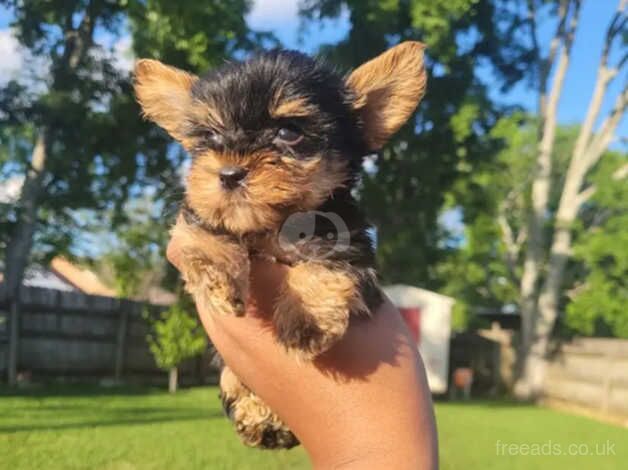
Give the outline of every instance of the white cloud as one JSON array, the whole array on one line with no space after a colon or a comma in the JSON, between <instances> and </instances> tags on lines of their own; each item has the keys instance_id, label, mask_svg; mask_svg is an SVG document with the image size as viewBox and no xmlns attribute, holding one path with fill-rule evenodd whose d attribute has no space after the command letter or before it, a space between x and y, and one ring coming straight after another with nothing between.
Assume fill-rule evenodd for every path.
<instances>
[{"instance_id":1,"label":"white cloud","mask_svg":"<svg viewBox=\"0 0 628 470\"><path fill-rule=\"evenodd\" d=\"M247 21L252 28L260 30L266 30L280 28L286 28L295 29L298 25L298 0L255 0L252 8L250 12L247 16Z\"/></svg>"},{"instance_id":2,"label":"white cloud","mask_svg":"<svg viewBox=\"0 0 628 470\"><path fill-rule=\"evenodd\" d=\"M132 39L130 35L127 35L120 38L113 46L113 52L115 64L118 69L129 73L133 67L135 58L132 49Z\"/></svg>"},{"instance_id":3,"label":"white cloud","mask_svg":"<svg viewBox=\"0 0 628 470\"><path fill-rule=\"evenodd\" d=\"M15 77L23 66L23 52L19 43L9 28L0 30L0 83L5 82Z\"/></svg>"},{"instance_id":4,"label":"white cloud","mask_svg":"<svg viewBox=\"0 0 628 470\"><path fill-rule=\"evenodd\" d=\"M16 38L10 28L0 29L0 86L7 83L9 80L16 79L34 93L42 93L46 88L46 80L49 75L50 59L46 56L33 56L28 49L22 46Z\"/></svg>"},{"instance_id":5,"label":"white cloud","mask_svg":"<svg viewBox=\"0 0 628 470\"><path fill-rule=\"evenodd\" d=\"M0 203L8 203L10 204L16 202L19 197L22 187L24 179L24 175L18 175L10 178L0 183Z\"/></svg>"},{"instance_id":6,"label":"white cloud","mask_svg":"<svg viewBox=\"0 0 628 470\"><path fill-rule=\"evenodd\" d=\"M99 60L104 59L110 60L116 69L123 72L131 72L135 59L132 48L132 38L130 32L125 30L120 35L112 33L103 29L98 29L95 34L95 42L99 47L92 49L89 53Z\"/></svg>"},{"instance_id":7,"label":"white cloud","mask_svg":"<svg viewBox=\"0 0 628 470\"><path fill-rule=\"evenodd\" d=\"M284 47L295 49L310 53L315 53L321 44L334 43L345 37L350 25L348 8L343 8L338 18L314 22L304 31L300 31L299 0L255 0L252 8L246 19L249 26L253 29L259 31L271 31L280 41Z\"/></svg>"}]
</instances>

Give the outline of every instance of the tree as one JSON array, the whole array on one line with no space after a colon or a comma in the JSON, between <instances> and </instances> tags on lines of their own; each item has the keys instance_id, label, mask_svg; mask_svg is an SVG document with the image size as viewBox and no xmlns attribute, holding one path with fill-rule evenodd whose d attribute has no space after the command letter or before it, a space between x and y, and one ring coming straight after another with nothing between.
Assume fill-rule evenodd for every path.
<instances>
[{"instance_id":1,"label":"tree","mask_svg":"<svg viewBox=\"0 0 628 470\"><path fill-rule=\"evenodd\" d=\"M610 159L613 153L606 150L626 106L626 88L617 97L615 106L596 134L593 130L603 101L611 82L625 63L626 55L614 66L609 66L610 48L617 43L626 21L626 3L622 2L606 33L606 40L592 100L582 125L571 129L558 126L556 118L562 86L571 56L571 46L577 25L580 2L564 1L560 2L543 2L557 17L556 34L543 58L536 35L536 17L542 2L528 2L527 24L536 58L532 78L538 82L539 116L536 122L536 133L531 130L529 118L522 120L516 116L500 121L492 131L493 136L502 140L504 147L495 160L486 161L462 186L467 231L473 229L478 217L489 225L482 228L486 233L495 228L501 239L483 251L468 241L461 252L471 249L476 267L485 266L482 274L450 285L465 298L483 305L498 305L504 300L488 288L492 273L508 272L508 284L515 283L518 287L512 301L519 302L522 319L522 338L519 357L521 377L517 385L517 393L523 397L534 397L539 391L550 338L559 312L567 303L562 294L581 274L582 269L571 256L571 240L578 226L585 231L602 229L598 222L591 222L591 214L600 209L600 205L592 204L590 198L600 187L608 187L612 179L608 171L600 173L606 175L604 183L597 176L593 184L586 179L601 159ZM469 281L468 290L483 291L484 297L464 291L459 285ZM609 219L608 223L619 236L622 224ZM619 179L625 177L620 168L617 172Z\"/></svg>"},{"instance_id":2,"label":"tree","mask_svg":"<svg viewBox=\"0 0 628 470\"><path fill-rule=\"evenodd\" d=\"M588 335L601 335L628 338L628 256L628 187L624 180L628 171L624 155L612 153L603 159L591 178L591 184L598 188L593 196L583 209L584 217L591 219L586 230L582 227L577 227L574 248L575 260L583 264L586 273L583 279L578 280L575 286L569 293L571 301L567 306L565 322L568 327L577 332Z\"/></svg>"},{"instance_id":3,"label":"tree","mask_svg":"<svg viewBox=\"0 0 628 470\"><path fill-rule=\"evenodd\" d=\"M35 242L50 244L49 251L69 249L82 221L76 219L76 209L115 210L114 224L124 219L123 203L144 185L154 184L166 192L169 182L178 180L184 152L172 150L165 135L141 120L139 108L135 103L129 73L117 67L113 46L131 32L135 54L155 56L197 72L247 47L251 48L257 38L247 29L244 16L250 4L246 0L191 2L100 0L45 1L41 0L0 0L0 5L10 11L13 19L11 26L33 65L32 72L0 88L0 124L11 136L15 148L29 148L28 157L24 158L21 150L10 155L12 171L25 176L18 202L7 212L9 223L3 225L5 273L4 289L10 299L13 323L18 321L19 288ZM14 380L14 368L9 368L10 383Z\"/></svg>"},{"instance_id":4,"label":"tree","mask_svg":"<svg viewBox=\"0 0 628 470\"><path fill-rule=\"evenodd\" d=\"M0 0L0 4L11 12L14 19L11 25L18 39L28 52L31 60L42 65L30 75L9 83L0 91L1 123L9 129L28 128L32 130L20 140L31 139L29 159L13 158L13 164L19 166L25 177L6 254L6 282L9 293L14 294L23 274L36 230L47 211L54 227L77 226L68 209L86 207L100 210L114 206L119 209L138 183L153 183L157 177L170 179L179 169L182 154L166 151L167 139L141 120L131 89L129 72L117 69L112 43L128 36L127 23L133 34L133 46L136 54L158 56L198 72L247 47L251 48L256 37L247 29L244 16L250 4L245 1L176 2L154 0L138 2L99 0L79 0L60 2ZM220 26L208 30L208 23Z\"/></svg>"},{"instance_id":5,"label":"tree","mask_svg":"<svg viewBox=\"0 0 628 470\"><path fill-rule=\"evenodd\" d=\"M47 92L35 96L23 85L11 81L2 92L1 100L5 125L24 126L28 120L34 123L34 144L30 161L25 170L25 177L18 205L15 227L6 249L5 260L6 264L5 281L7 290L11 296L15 296L21 281L33 240L38 214L38 203L47 183L45 179L51 152L70 150L69 145L64 149L56 149L56 141L62 134L65 145L76 143L77 134L87 130L78 116L92 116L89 102L95 94L110 95L118 90L118 83L108 60L93 60L89 53L95 49L93 38L96 22L100 21L109 29L115 28L119 7L113 2L96 2L88 4L61 5L56 2L23 2L3 1L2 5L13 10L15 15L14 27L21 43L36 53L49 55L51 77ZM61 33L51 32L43 27L45 23L59 25ZM102 71L107 80L91 80L96 70ZM79 72L84 72L85 80L79 79ZM85 145L81 145L78 151L85 151ZM75 21L76 15L80 15L80 21ZM71 151L65 158L74 156Z\"/></svg>"},{"instance_id":6,"label":"tree","mask_svg":"<svg viewBox=\"0 0 628 470\"><path fill-rule=\"evenodd\" d=\"M160 319L153 322L153 333L147 337L150 349L159 368L169 371L169 392L176 393L178 385L178 368L183 361L201 353L207 345L207 340L204 331L199 327L197 318L187 312L183 305L179 303L174 305L166 311L162 313Z\"/></svg>"},{"instance_id":7,"label":"tree","mask_svg":"<svg viewBox=\"0 0 628 470\"><path fill-rule=\"evenodd\" d=\"M590 103L569 158L566 174L560 188L559 204L554 212L550 206L552 153L556 133L558 104L572 53L573 38L577 29L581 0L561 0L558 4L556 32L544 57L536 33L537 17L541 2L532 0L528 2L529 14L529 29L535 53L538 78L539 114L538 150L532 175L531 208L525 229L528 239L524 252L523 272L520 284L520 295L522 322L521 373L516 385L516 393L523 398L535 397L540 393L551 334L557 319L566 268L572 245L573 225L583 205L598 188L594 185L585 186L587 175L597 163L611 142L618 124L628 106L628 87L624 86L617 96L612 110L595 132L595 126L611 83L626 63L628 52L624 54L614 66L609 63L612 48L618 44L626 44L625 27L628 20L627 0L620 0L619 5L605 32L605 40ZM552 229L546 231L548 224Z\"/></svg>"},{"instance_id":8,"label":"tree","mask_svg":"<svg viewBox=\"0 0 628 470\"><path fill-rule=\"evenodd\" d=\"M133 48L137 56L157 59L195 73L201 73L220 64L226 59L266 46L273 46L278 44L273 35L267 32L251 31L248 27L244 18L251 6L251 0L215 0L193 1L147 0L142 2L129 2L129 15L133 40Z\"/></svg>"},{"instance_id":9,"label":"tree","mask_svg":"<svg viewBox=\"0 0 628 470\"><path fill-rule=\"evenodd\" d=\"M536 134L539 120L535 117L518 112L499 120L490 132L490 137L502 143L502 148L492 157L478 164L471 175L455 183L450 196L450 207L455 207L463 214L464 230L463 236L450 241L445 237L448 255L437 266L438 275L444 280L443 291L457 299L456 312L462 315L462 325L472 326L477 324L476 312L514 312L519 301L519 287L522 271L522 252L527 240L526 218L530 208L531 180L536 154ZM556 129L556 141L553 147L552 158L554 163L550 177L551 192L549 196L549 207L555 211L561 194L559 190L567 165L567 158L576 138L578 130L575 126L562 126Z\"/></svg>"},{"instance_id":10,"label":"tree","mask_svg":"<svg viewBox=\"0 0 628 470\"><path fill-rule=\"evenodd\" d=\"M170 221L168 217L164 217L163 211L158 209L164 205L150 197L138 197L126 202L124 209L127 220L118 225L112 234L111 229L111 214L98 224L101 232L105 232L111 240L107 248L102 249L102 255L91 263L111 285L115 287L117 295L124 298L145 299L148 290L152 287L159 287L165 276L167 269L167 264L163 251L169 237L168 229Z\"/></svg>"},{"instance_id":11,"label":"tree","mask_svg":"<svg viewBox=\"0 0 628 470\"><path fill-rule=\"evenodd\" d=\"M476 255L483 250L484 256L473 259L471 251L458 253L477 282L486 281L491 285L473 293L477 299L514 297L522 314L521 368L516 390L522 396L534 396L539 392L551 333L561 304L574 223L583 205L596 190L596 185L587 185L586 178L606 151L626 107L628 90L624 87L617 96L614 108L595 130L603 101L609 98L610 83L618 77L628 57L618 46L626 43L626 0L622 0L606 31L600 64L590 105L571 147L557 149L558 136L557 111L564 81L568 70L581 7L581 0L531 0L524 2L476 1L422 2L412 1L365 2L317 0L305 2L304 14L314 17L338 15L344 5L350 13L351 30L347 38L332 49L324 50L331 59L351 66L372 53L367 45L380 50L397 40L410 38L427 41L429 89L414 126L409 125L377 160L375 168L366 175L361 195L378 229L378 256L386 281L418 282L438 288L452 271L437 262L451 253L436 221L440 208L469 196L482 182L475 177L477 169L493 161L503 140L490 131L499 119L501 110L487 99L486 91L475 74L474 60L488 59L497 67L504 87L524 78L535 84L538 95L537 131L532 134L533 157L517 170L511 189L497 199L500 204L490 209L490 202L470 198L494 215L496 226L478 227L481 211L464 202L468 238ZM540 41L536 30L539 16L555 18L556 31L547 48ZM480 276L481 259L496 260ZM483 237L502 235L499 243L484 243ZM506 282L498 289L494 281ZM461 48L461 37L469 44Z\"/></svg>"},{"instance_id":12,"label":"tree","mask_svg":"<svg viewBox=\"0 0 628 470\"><path fill-rule=\"evenodd\" d=\"M85 185L96 168L87 161L107 151L103 135L112 131L107 102L117 103L116 97L122 92L122 84L109 56L93 41L97 26L107 33L114 33L119 26L121 7L117 2L101 1L52 2L4 0L0 3L14 14L12 26L20 43L35 57L41 59L44 70L39 70L37 76L27 78L26 82L11 81L0 92L0 104L2 125L15 129L31 129L32 140L29 160L13 162L23 169L24 179L5 250L5 290L11 302L11 325L17 324L19 287L27 264L38 222L42 214L41 201L73 207L79 201L88 206L94 202L89 185ZM10 351L9 381L14 382L16 346L12 340ZM77 198L75 191L79 182L85 186L82 198ZM57 215L64 220L68 218L67 212L58 211ZM24 135L16 132L16 141L24 141Z\"/></svg>"},{"instance_id":13,"label":"tree","mask_svg":"<svg viewBox=\"0 0 628 470\"><path fill-rule=\"evenodd\" d=\"M438 220L446 195L456 183L472 174L477 164L495 154L496 142L486 136L503 112L489 98L486 86L477 74L477 63L481 61L494 65L500 85L508 87L523 77L531 53L520 44L515 23L518 19L503 2L484 0L442 0L427 2L419 0L366 1L309 0L302 2L302 14L310 20L336 16L348 10L351 24L346 39L321 49L321 55L346 68L356 66L401 40L418 40L427 44L428 91L416 114L377 158L364 176L360 196L371 220L377 228L378 256L379 271L386 282L403 282L437 288L444 284L435 266L448 252L441 247L442 233Z\"/></svg>"}]
</instances>

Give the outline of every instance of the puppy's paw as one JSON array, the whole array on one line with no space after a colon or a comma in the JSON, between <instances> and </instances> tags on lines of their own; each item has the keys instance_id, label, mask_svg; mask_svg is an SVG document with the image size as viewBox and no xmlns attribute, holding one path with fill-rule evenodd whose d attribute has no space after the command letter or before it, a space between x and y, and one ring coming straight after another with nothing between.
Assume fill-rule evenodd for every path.
<instances>
[{"instance_id":1,"label":"puppy's paw","mask_svg":"<svg viewBox=\"0 0 628 470\"><path fill-rule=\"evenodd\" d=\"M230 413L237 433L244 444L251 447L256 447L264 449L278 449L282 448L289 449L299 444L298 440L282 421L277 416L259 397L249 392L248 395L240 398L232 403Z\"/></svg>"},{"instance_id":2,"label":"puppy's paw","mask_svg":"<svg viewBox=\"0 0 628 470\"><path fill-rule=\"evenodd\" d=\"M187 267L184 271L183 277L186 282L186 288L195 299L201 308L207 308L218 314L241 316L245 313L245 304L248 294L248 263L241 267L234 277L222 267L205 260L190 257L186 263Z\"/></svg>"},{"instance_id":3,"label":"puppy's paw","mask_svg":"<svg viewBox=\"0 0 628 470\"><path fill-rule=\"evenodd\" d=\"M289 353L301 360L309 361L326 351L344 335L348 326L349 314L348 310L336 309L328 310L324 308L314 309L307 309L303 302L288 295L283 298L278 304L273 319L276 336L279 342L285 346Z\"/></svg>"},{"instance_id":4,"label":"puppy's paw","mask_svg":"<svg viewBox=\"0 0 628 470\"><path fill-rule=\"evenodd\" d=\"M244 444L253 447L265 449L289 449L299 444L298 439L265 403L245 386L240 381L226 366L222 371L220 380L221 392L220 397L222 401L224 411L233 422L237 433Z\"/></svg>"},{"instance_id":5,"label":"puppy's paw","mask_svg":"<svg viewBox=\"0 0 628 470\"><path fill-rule=\"evenodd\" d=\"M368 309L361 294L358 276L353 273L318 263L305 262L290 268L275 308L273 322L278 340L296 357L303 360L310 360L326 351L344 335L348 327L350 315L368 315Z\"/></svg>"},{"instance_id":6,"label":"puppy's paw","mask_svg":"<svg viewBox=\"0 0 628 470\"><path fill-rule=\"evenodd\" d=\"M249 270L249 264L248 251L227 237L210 233L198 226L188 224L183 217L180 216L172 230L173 235L177 240L180 247L179 266L188 291L195 299L201 308L208 308L215 313L231 315L243 315L245 308L245 302L248 296Z\"/></svg>"}]
</instances>

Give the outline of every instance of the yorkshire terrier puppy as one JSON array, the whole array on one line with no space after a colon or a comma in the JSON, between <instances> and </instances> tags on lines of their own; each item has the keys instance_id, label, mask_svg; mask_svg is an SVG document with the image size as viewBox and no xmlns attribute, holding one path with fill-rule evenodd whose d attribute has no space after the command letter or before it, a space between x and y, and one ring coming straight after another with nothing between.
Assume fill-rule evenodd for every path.
<instances>
[{"instance_id":1,"label":"yorkshire terrier puppy","mask_svg":"<svg viewBox=\"0 0 628 470\"><path fill-rule=\"evenodd\" d=\"M321 62L294 51L263 52L246 61L227 64L199 78L154 60L140 60L135 67L135 90L145 116L163 128L193 156L187 180L185 201L174 229L182 245L183 261L182 275L198 306L222 315L243 315L247 298L250 258L258 255L290 267L275 304L272 320L277 340L300 360L311 360L329 349L346 331L351 315L367 318L382 302L374 265L374 253L368 225L351 192L358 180L364 157L377 151L411 116L425 91L426 79L423 63L423 44L406 41L366 63L345 77ZM225 366L220 379L222 403L245 444L265 448L289 448L299 443L295 437L269 408Z\"/></svg>"}]
</instances>

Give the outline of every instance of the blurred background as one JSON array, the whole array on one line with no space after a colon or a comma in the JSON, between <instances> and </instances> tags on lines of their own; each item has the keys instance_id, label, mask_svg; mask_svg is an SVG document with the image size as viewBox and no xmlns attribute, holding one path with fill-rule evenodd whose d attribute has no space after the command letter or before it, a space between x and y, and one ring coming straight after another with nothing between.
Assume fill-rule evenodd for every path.
<instances>
[{"instance_id":1,"label":"blurred background","mask_svg":"<svg viewBox=\"0 0 628 470\"><path fill-rule=\"evenodd\" d=\"M142 121L132 93L130 72L136 58L149 57L198 73L267 48L284 47L317 54L346 72L402 40L418 40L427 44L428 91L415 116L380 154L367 157L358 195L374 226L380 272L388 293L402 311L425 360L436 405L443 468L624 468L628 447L628 124L624 118L628 100L628 2L624 0L179 0L0 0L0 395L0 455L2 468L308 468L304 450L268 453L245 449L221 414L210 350L175 271L165 261L164 249L182 194L182 182L190 157L154 125Z\"/></svg>"}]
</instances>

